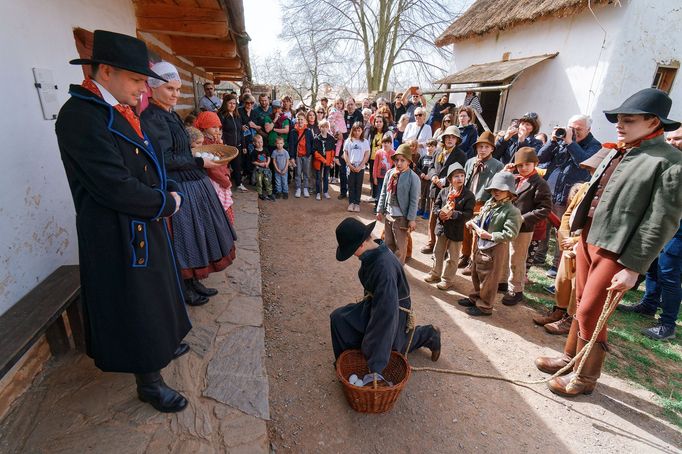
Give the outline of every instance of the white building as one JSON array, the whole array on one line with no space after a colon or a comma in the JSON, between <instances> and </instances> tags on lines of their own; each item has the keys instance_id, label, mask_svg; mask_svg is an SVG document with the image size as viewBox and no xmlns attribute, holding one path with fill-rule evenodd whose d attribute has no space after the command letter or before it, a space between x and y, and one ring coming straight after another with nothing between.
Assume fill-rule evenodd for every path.
<instances>
[{"instance_id":1,"label":"white building","mask_svg":"<svg viewBox=\"0 0 682 454\"><path fill-rule=\"evenodd\" d=\"M673 100L671 118L682 119L682 79L676 76L682 54L682 33L678 32L682 21L682 6L679 0L478 0L435 41L438 46L452 45L454 57L451 67L453 74L438 81L457 94L452 96L460 105L467 87L492 87L480 92L486 122L496 131L506 128L511 120L531 111L538 113L542 123L542 131L548 133L556 126L565 124L570 115L581 113L593 116L593 133L602 142L615 140L614 127L606 121L602 111L619 106L624 99L641 89L653 86L667 91Z\"/></svg>"}]
</instances>

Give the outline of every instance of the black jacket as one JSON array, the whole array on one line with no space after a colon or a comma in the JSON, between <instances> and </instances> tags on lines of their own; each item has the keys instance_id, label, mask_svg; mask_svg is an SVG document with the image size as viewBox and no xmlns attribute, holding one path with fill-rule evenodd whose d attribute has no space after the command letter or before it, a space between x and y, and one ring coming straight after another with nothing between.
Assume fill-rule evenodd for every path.
<instances>
[{"instance_id":1,"label":"black jacket","mask_svg":"<svg viewBox=\"0 0 682 454\"><path fill-rule=\"evenodd\" d=\"M222 137L224 145L230 145L235 147L241 151L243 147L243 135L241 118L239 112L235 111L234 116L228 115L221 117L222 129Z\"/></svg>"},{"instance_id":2,"label":"black jacket","mask_svg":"<svg viewBox=\"0 0 682 454\"><path fill-rule=\"evenodd\" d=\"M124 117L102 99L83 87L71 85L71 97L61 109L56 124L56 131L60 152L75 205L81 279L81 300L83 304L87 352L101 370L114 372L143 373L161 370L172 360L174 352L191 327L184 303L177 269L165 220L175 211L175 202L169 191L177 191L177 184L167 179L162 156L154 150L149 140L140 138Z\"/></svg>"},{"instance_id":3,"label":"black jacket","mask_svg":"<svg viewBox=\"0 0 682 454\"><path fill-rule=\"evenodd\" d=\"M505 164L512 162L514 162L514 157L517 150L523 147L533 147L537 154L542 146L542 142L541 142L533 136L526 137L520 145L518 141L518 136L514 136L507 140L502 137L497 140L493 153L493 157Z\"/></svg>"},{"instance_id":4,"label":"black jacket","mask_svg":"<svg viewBox=\"0 0 682 454\"><path fill-rule=\"evenodd\" d=\"M433 213L437 218L437 223L435 229L435 234L439 236L445 234L448 239L452 241L463 241L464 225L467 221L473 217L473 213L476 200L474 194L468 189L464 187L460 195L455 200L455 205L452 217L446 221L442 221L438 216L442 208L447 205L450 187L443 187L440 191L433 204Z\"/></svg>"}]
</instances>

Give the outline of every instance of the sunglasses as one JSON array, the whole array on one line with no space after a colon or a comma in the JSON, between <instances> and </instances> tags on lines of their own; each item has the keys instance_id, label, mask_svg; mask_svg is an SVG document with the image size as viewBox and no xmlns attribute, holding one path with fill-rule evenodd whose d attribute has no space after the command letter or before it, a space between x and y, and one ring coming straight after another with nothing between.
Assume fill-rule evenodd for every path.
<instances>
[{"instance_id":1,"label":"sunglasses","mask_svg":"<svg viewBox=\"0 0 682 454\"><path fill-rule=\"evenodd\" d=\"M254 103L255 102L248 101L244 103L247 105L253 105Z\"/></svg>"},{"instance_id":2,"label":"sunglasses","mask_svg":"<svg viewBox=\"0 0 682 454\"><path fill-rule=\"evenodd\" d=\"M322 111L317 111L318 114L323 114L326 112Z\"/></svg>"},{"instance_id":3,"label":"sunglasses","mask_svg":"<svg viewBox=\"0 0 682 454\"><path fill-rule=\"evenodd\" d=\"M418 113L420 114L415 114L415 117L421 117L425 115L422 113Z\"/></svg>"},{"instance_id":4,"label":"sunglasses","mask_svg":"<svg viewBox=\"0 0 682 454\"><path fill-rule=\"evenodd\" d=\"M532 119L537 120L538 118L538 114L534 112L527 112L523 117L531 118Z\"/></svg>"}]
</instances>

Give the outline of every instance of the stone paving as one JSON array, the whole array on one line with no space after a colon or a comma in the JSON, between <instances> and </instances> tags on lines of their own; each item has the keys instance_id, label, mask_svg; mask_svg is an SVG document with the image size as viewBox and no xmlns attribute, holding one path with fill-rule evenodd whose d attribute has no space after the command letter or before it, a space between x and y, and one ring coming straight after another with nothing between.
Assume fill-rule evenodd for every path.
<instances>
[{"instance_id":1,"label":"stone paving","mask_svg":"<svg viewBox=\"0 0 682 454\"><path fill-rule=\"evenodd\" d=\"M194 328L186 339L192 351L174 362L162 372L166 381L187 396L190 406L178 414L162 414L137 399L133 375L101 373L88 357L75 353L59 360L51 360L45 370L0 422L0 453L65 453L256 453L269 451L266 422L269 418L268 385L264 359L265 355L260 257L258 242L258 207L255 193L235 194L235 214L238 239L237 259L225 272L212 275L205 283L221 290L206 306L188 308Z\"/></svg>"}]
</instances>

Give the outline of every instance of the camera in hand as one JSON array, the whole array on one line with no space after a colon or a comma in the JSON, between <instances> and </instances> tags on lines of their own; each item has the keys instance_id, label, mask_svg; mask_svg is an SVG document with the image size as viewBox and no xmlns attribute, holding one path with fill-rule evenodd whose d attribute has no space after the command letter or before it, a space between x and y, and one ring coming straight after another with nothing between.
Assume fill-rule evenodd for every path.
<instances>
[{"instance_id":1,"label":"camera in hand","mask_svg":"<svg viewBox=\"0 0 682 454\"><path fill-rule=\"evenodd\" d=\"M567 131L563 128L557 128L554 133L554 136L558 139L564 139L566 136Z\"/></svg>"}]
</instances>

